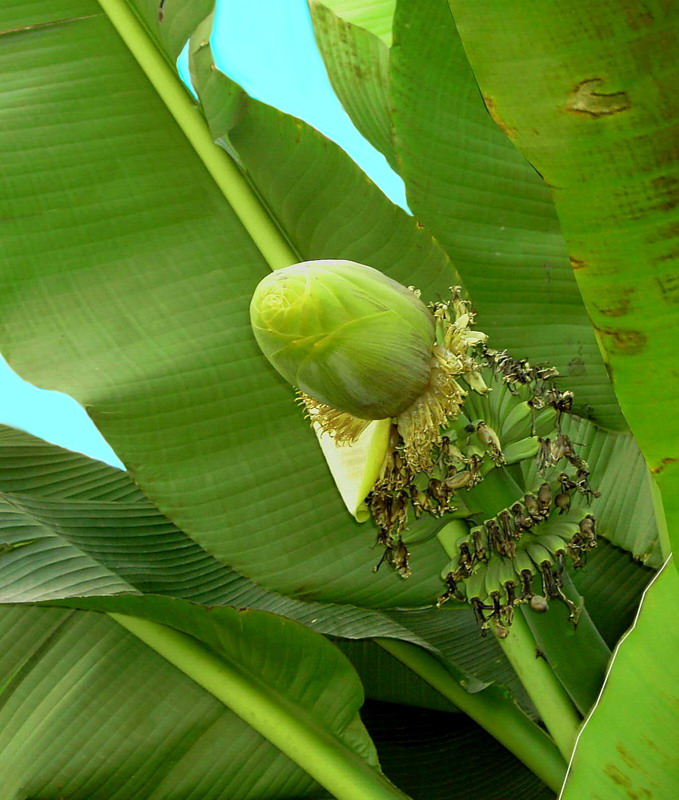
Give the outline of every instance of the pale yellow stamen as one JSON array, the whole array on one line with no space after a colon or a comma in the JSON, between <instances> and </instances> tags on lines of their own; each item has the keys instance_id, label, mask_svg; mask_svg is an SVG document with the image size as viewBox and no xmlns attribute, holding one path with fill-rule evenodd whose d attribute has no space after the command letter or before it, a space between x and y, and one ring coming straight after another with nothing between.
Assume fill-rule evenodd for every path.
<instances>
[{"instance_id":1,"label":"pale yellow stamen","mask_svg":"<svg viewBox=\"0 0 679 800\"><path fill-rule=\"evenodd\" d=\"M320 402L302 392L298 392L298 400L305 408L305 416L325 433L332 437L339 446L353 444L373 421L358 418L348 413L339 411L331 406Z\"/></svg>"}]
</instances>

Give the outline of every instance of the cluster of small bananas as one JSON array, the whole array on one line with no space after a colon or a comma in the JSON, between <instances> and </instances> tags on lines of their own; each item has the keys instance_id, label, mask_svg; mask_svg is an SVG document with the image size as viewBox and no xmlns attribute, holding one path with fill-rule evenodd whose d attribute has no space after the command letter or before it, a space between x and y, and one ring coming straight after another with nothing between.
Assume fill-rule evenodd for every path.
<instances>
[{"instance_id":1,"label":"cluster of small bananas","mask_svg":"<svg viewBox=\"0 0 679 800\"><path fill-rule=\"evenodd\" d=\"M569 607L571 620L577 623L578 609L562 590L566 558L577 568L584 565L588 551L596 546L596 519L582 508L599 495L589 483L589 467L567 435L561 431L561 416L572 411L573 393L556 388L557 371L552 366L536 366L482 346L479 361L483 366L477 376L491 391L467 393L458 415L432 450L431 467L425 471L413 472L405 458L396 427L392 432L392 445L381 477L368 498L369 507L379 527L378 541L386 547L383 559L406 577L410 573L407 541L410 520L425 514L477 519L484 511L475 506L473 489L494 469L508 465L534 461L543 483L491 517L463 531L456 545L456 554L441 575L448 588L438 603L452 597L471 602L484 632L492 621L499 636L505 633L517 606L526 602L536 611L546 610L548 598L557 598Z\"/></svg>"},{"instance_id":2,"label":"cluster of small bananas","mask_svg":"<svg viewBox=\"0 0 679 800\"><path fill-rule=\"evenodd\" d=\"M428 445L426 459L420 456L420 463L414 465L408 454L397 425L392 426L391 442L380 478L367 498L368 506L379 530L378 540L386 549L383 559L406 577L410 574L407 548L401 540L412 521L425 513L438 517L452 513L458 516L470 516L470 508L461 493L473 489L492 469L537 457L542 467L553 465L565 454L574 453L561 433L553 440L535 434L553 432L555 419L572 394L559 391L548 381L557 375L553 367L532 368L527 361L513 362L506 353L499 354L482 347L470 348L470 354L477 359L478 370L474 372L473 393L465 391L462 404L454 420ZM485 421L492 418L495 428ZM422 461L426 461L426 468L421 468Z\"/></svg>"},{"instance_id":3,"label":"cluster of small bananas","mask_svg":"<svg viewBox=\"0 0 679 800\"><path fill-rule=\"evenodd\" d=\"M483 630L487 629L490 619L494 621L496 633L502 634L511 623L515 607L528 602L534 611L547 611L547 598L556 598L569 606L571 622L577 623L579 610L563 592L563 575L567 556L577 568L584 565L587 552L596 546L596 521L589 512L578 520L565 509L564 497L568 498L569 508L572 493L578 490L576 484L563 473L568 488L557 493L549 482L543 482L535 493L527 493L517 502L459 536L455 544L456 553L441 574L448 589L439 599L439 605L450 598L470 601ZM564 514L566 518L554 520L554 516Z\"/></svg>"}]
</instances>

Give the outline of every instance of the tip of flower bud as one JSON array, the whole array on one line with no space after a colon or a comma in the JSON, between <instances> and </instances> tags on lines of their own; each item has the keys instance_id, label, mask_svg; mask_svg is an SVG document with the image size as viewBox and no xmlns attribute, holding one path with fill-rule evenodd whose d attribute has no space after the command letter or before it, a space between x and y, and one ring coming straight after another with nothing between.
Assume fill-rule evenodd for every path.
<instances>
[{"instance_id":1,"label":"tip of flower bud","mask_svg":"<svg viewBox=\"0 0 679 800\"><path fill-rule=\"evenodd\" d=\"M431 353L435 332L434 317L415 293L371 267L347 261L315 261L298 264L276 271L264 278L256 289L250 308L252 327L257 341L267 359L287 381L317 401L363 419L382 419L395 416L410 406L426 388L431 372Z\"/></svg>"}]
</instances>

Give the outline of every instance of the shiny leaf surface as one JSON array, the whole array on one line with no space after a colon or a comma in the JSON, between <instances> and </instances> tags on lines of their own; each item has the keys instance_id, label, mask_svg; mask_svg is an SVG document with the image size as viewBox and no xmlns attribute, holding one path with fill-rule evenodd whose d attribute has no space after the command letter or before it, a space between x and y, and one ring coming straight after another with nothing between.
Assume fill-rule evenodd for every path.
<instances>
[{"instance_id":1,"label":"shiny leaf surface","mask_svg":"<svg viewBox=\"0 0 679 800\"><path fill-rule=\"evenodd\" d=\"M679 112L674 88L679 80L679 66L674 56L679 46L679 9L672 3L655 2L631 5L618 0L593 8L587 1L548 0L537 9L533 2L497 3L485 9L468 0L450 0L458 29L477 80L505 133L550 185L574 271L605 358L622 410L661 489L671 538L679 544L679 420L675 412L679 392L673 371L676 359L679 241L679 169L676 148Z\"/></svg>"},{"instance_id":2,"label":"shiny leaf surface","mask_svg":"<svg viewBox=\"0 0 679 800\"><path fill-rule=\"evenodd\" d=\"M584 794L609 798L646 797L668 800L674 796L679 778L675 744L679 735L679 725L677 713L679 677L679 638L675 624L668 624L667 614L674 606L679 589L679 579L672 563L666 565L646 592L634 627L619 646L600 699L587 721L578 742L562 796L566 800L579 800Z\"/></svg>"},{"instance_id":3,"label":"shiny leaf surface","mask_svg":"<svg viewBox=\"0 0 679 800\"><path fill-rule=\"evenodd\" d=\"M239 800L276 797L294 798L327 796L309 777L228 709L107 616L90 612L16 606L0 608L0 628L5 645L0 656L0 669L3 679L0 707L0 767L3 777L3 793L8 800L55 799L68 795L103 800L116 796L124 800L163 800L180 795L211 800Z\"/></svg>"}]
</instances>

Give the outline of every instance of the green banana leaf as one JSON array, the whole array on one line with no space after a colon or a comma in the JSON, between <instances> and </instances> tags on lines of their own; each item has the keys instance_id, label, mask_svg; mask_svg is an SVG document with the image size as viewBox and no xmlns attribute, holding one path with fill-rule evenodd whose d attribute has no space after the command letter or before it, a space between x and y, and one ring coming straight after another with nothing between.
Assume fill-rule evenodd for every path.
<instances>
[{"instance_id":1,"label":"green banana leaf","mask_svg":"<svg viewBox=\"0 0 679 800\"><path fill-rule=\"evenodd\" d=\"M367 699L376 701L454 713L459 711L452 702L437 692L428 684L375 642L370 640L352 641L337 639L333 642L352 663L360 678Z\"/></svg>"},{"instance_id":2,"label":"green banana leaf","mask_svg":"<svg viewBox=\"0 0 679 800\"><path fill-rule=\"evenodd\" d=\"M572 570L571 575L575 589L584 600L588 611L602 637L612 650L622 636L632 625L644 590L655 574L654 570L643 568L628 553L601 539L596 549L589 554L586 566L579 570Z\"/></svg>"},{"instance_id":3,"label":"green banana leaf","mask_svg":"<svg viewBox=\"0 0 679 800\"><path fill-rule=\"evenodd\" d=\"M372 0L368 3L363 0L324 0L324 5L332 11L337 16L356 26L363 28L383 41L385 45L390 46L392 38L392 21L397 0Z\"/></svg>"},{"instance_id":4,"label":"green banana leaf","mask_svg":"<svg viewBox=\"0 0 679 800\"><path fill-rule=\"evenodd\" d=\"M88 595L102 596L121 593L163 594L205 604L255 608L285 616L319 632L348 638L393 637L434 651L433 646L385 614L344 604L308 603L269 592L213 558L162 515L135 486L127 474L76 453L69 452L24 433L0 425L0 603L35 602ZM506 668L487 681L500 680L507 674ZM476 630L467 626L470 648Z\"/></svg>"},{"instance_id":5,"label":"green banana leaf","mask_svg":"<svg viewBox=\"0 0 679 800\"><path fill-rule=\"evenodd\" d=\"M371 33L359 24L353 24L338 16L325 4L317 0L309 0L309 6L317 42L332 86L356 127L374 147L384 155L392 168L398 172L399 166L395 157L389 93L389 47L380 37Z\"/></svg>"},{"instance_id":6,"label":"green banana leaf","mask_svg":"<svg viewBox=\"0 0 679 800\"><path fill-rule=\"evenodd\" d=\"M673 608L679 589L679 579L672 564L668 563L658 575L645 593L635 625L620 644L599 701L586 722L578 741L562 795L565 800L580 800L583 796L614 798L645 797L661 800L674 798L679 780L679 767L676 756L676 743L679 736L679 719L677 715L679 676L679 639L676 626L667 618L668 610Z\"/></svg>"},{"instance_id":7,"label":"green banana leaf","mask_svg":"<svg viewBox=\"0 0 679 800\"><path fill-rule=\"evenodd\" d=\"M327 797L299 770L206 693L104 615L39 608L0 608L0 632L11 645L0 658L0 672L9 676L3 684L0 705L3 787L7 800L26 800L30 797L56 798L71 788L94 799L115 796L151 800L183 793L208 798ZM482 732L459 716L453 728L448 721L445 752L453 742L494 752L498 763L496 793L510 780L520 786L540 787L540 782ZM403 743L389 741L374 714L367 718L382 736L380 751L400 780L404 765L400 763ZM441 740L419 741L419 755L435 761L441 751ZM433 790L442 777L420 773L417 782L420 797ZM465 786L466 776L447 775L446 786ZM32 719L48 717L38 736L32 735ZM402 727L409 712L397 711Z\"/></svg>"},{"instance_id":8,"label":"green banana leaf","mask_svg":"<svg viewBox=\"0 0 679 800\"><path fill-rule=\"evenodd\" d=\"M217 701L105 615L58 609L16 607L0 609L0 632L9 646L0 656L0 671L10 677L3 683L0 701L3 789L6 800L54 800L69 794L102 800L113 797L153 800L176 796L209 798L319 798L329 796L289 761ZM550 796L537 780L482 731L458 714L452 726L449 714L427 717L408 709L371 704L362 713L378 743L380 758L414 797L437 797L442 789L464 792L478 766L443 769L442 757L457 759L471 750L492 754L495 768L485 776L485 789L499 799L507 784L536 797ZM408 767L425 759L432 765L425 771ZM418 759L404 758L404 747L416 748ZM35 718L44 720L36 736L32 725Z\"/></svg>"},{"instance_id":9,"label":"green banana leaf","mask_svg":"<svg viewBox=\"0 0 679 800\"><path fill-rule=\"evenodd\" d=\"M654 2L630 5L622 0L595 7L583 0L566 4L549 0L536 9L533 3L496 1L483 6L467 0L450 0L457 27L478 83L503 130L550 186L580 290L597 334L622 410L661 489L671 539L679 543L679 419L676 414L675 347L679 322L676 310L679 223L677 137L679 117L675 88L679 79L679 8L673 3Z\"/></svg>"},{"instance_id":10,"label":"green banana leaf","mask_svg":"<svg viewBox=\"0 0 679 800\"><path fill-rule=\"evenodd\" d=\"M234 798L309 797L326 796L309 776L201 687L108 616L91 612L29 607L3 607L0 612L3 647L0 664L3 680L0 696L0 771L3 776L3 796L10 800L66 796L145 799L176 797ZM109 607L170 620L173 625L186 626L232 668L240 671L254 687L263 687L271 704L292 710L322 737L324 731L369 768L377 763L373 746L357 715L363 698L360 683L347 661L324 639L296 624L263 612L238 612L232 609L207 610L182 601L156 597L109 599Z\"/></svg>"}]
</instances>

